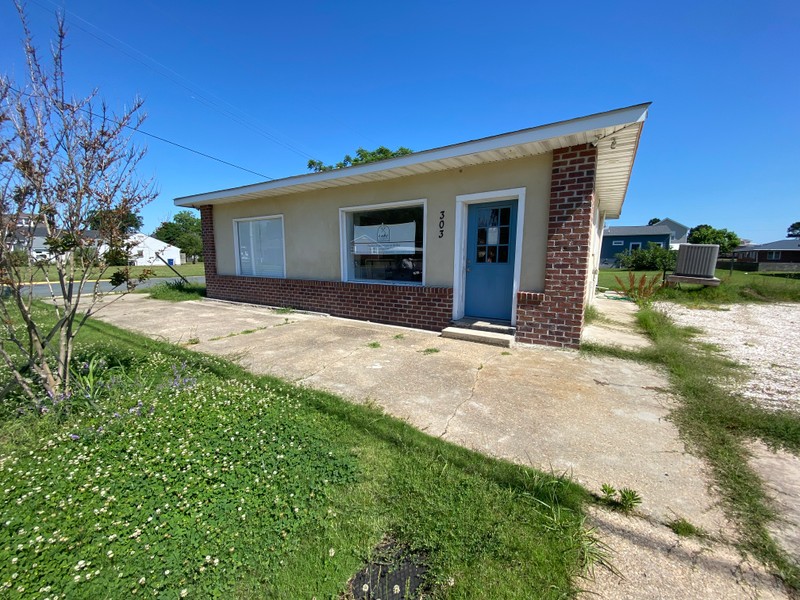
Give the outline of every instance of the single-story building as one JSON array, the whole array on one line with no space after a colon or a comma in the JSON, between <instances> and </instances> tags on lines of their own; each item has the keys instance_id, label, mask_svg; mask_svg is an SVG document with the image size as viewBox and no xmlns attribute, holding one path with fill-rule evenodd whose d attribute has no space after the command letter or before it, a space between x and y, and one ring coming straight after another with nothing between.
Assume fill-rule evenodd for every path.
<instances>
[{"instance_id":1,"label":"single-story building","mask_svg":"<svg viewBox=\"0 0 800 600\"><path fill-rule=\"evenodd\" d=\"M136 266L154 266L164 264L158 257L160 256L166 262L172 265L181 265L181 253L179 248L162 241L141 233L135 233L130 236L127 241L130 248L129 254L131 263Z\"/></svg>"},{"instance_id":2,"label":"single-story building","mask_svg":"<svg viewBox=\"0 0 800 600\"><path fill-rule=\"evenodd\" d=\"M429 150L382 161L179 198L176 206L200 208L208 297L325 312L337 316L436 330L447 328L451 321L471 317L511 324L517 342L573 348L579 346L585 307L593 298L604 219L618 218L622 207L649 103Z\"/></svg>"},{"instance_id":3,"label":"single-story building","mask_svg":"<svg viewBox=\"0 0 800 600\"><path fill-rule=\"evenodd\" d=\"M739 263L752 264L752 271L800 272L800 240L796 237L764 244L737 248L733 253L735 261Z\"/></svg>"},{"instance_id":4,"label":"single-story building","mask_svg":"<svg viewBox=\"0 0 800 600\"><path fill-rule=\"evenodd\" d=\"M670 243L672 232L666 225L653 225L651 226L622 226L608 227L603 231L601 252L600 257L601 265L614 265L617 261L617 255L624 252L630 252L640 249L647 249L651 243L663 247L670 247Z\"/></svg>"}]
</instances>

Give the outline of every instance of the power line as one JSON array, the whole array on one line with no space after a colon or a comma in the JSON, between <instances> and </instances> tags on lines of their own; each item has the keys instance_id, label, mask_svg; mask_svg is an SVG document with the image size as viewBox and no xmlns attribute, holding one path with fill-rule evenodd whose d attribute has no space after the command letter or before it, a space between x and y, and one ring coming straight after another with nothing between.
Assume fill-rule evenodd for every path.
<instances>
[{"instance_id":1,"label":"power line","mask_svg":"<svg viewBox=\"0 0 800 600\"><path fill-rule=\"evenodd\" d=\"M222 159L160 136L129 125L125 125L106 116L97 114L86 108L80 108L79 110L90 116L97 118L106 119L134 132L150 137L204 157L266 179L273 180L274 178ZM14 92L21 95L32 97L31 94L21 91L9 85L8 88Z\"/></svg>"},{"instance_id":2,"label":"power line","mask_svg":"<svg viewBox=\"0 0 800 600\"><path fill-rule=\"evenodd\" d=\"M116 43L112 43L72 20L77 28L101 42L121 52L130 58L193 94L193 98L213 110L244 127L261 135L272 142L309 159L316 158L293 144L282 140L276 135L262 127L251 117L225 100L215 97L213 93L204 90L172 69L141 51L114 36L86 19L51 0L47 0L51 5L100 32ZM46 11L44 6L35 0L31 1ZM219 104L226 104L231 110Z\"/></svg>"}]
</instances>

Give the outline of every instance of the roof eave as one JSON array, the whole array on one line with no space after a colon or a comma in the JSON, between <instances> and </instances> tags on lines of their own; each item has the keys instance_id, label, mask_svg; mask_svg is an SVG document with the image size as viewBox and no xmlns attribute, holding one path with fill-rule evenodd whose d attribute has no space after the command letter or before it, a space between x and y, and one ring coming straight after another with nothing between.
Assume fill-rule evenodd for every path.
<instances>
[{"instance_id":1,"label":"roof eave","mask_svg":"<svg viewBox=\"0 0 800 600\"><path fill-rule=\"evenodd\" d=\"M383 161L319 173L306 174L235 188L176 198L174 204L181 207L191 207L236 202L279 193L283 194L360 183L366 180L382 180L405 176L426 167L431 171L448 169L445 162L470 157L474 163L491 162L490 155L498 151L525 146L541 145L541 154L558 147L547 142L578 136L597 145L600 153L610 152L614 133L633 127L635 135L634 145L627 150L635 155L642 124L646 118L650 102L629 107L518 131L489 137L434 149ZM613 218L612 214L620 211L627 185L626 181L622 190L618 184L613 194L601 194L601 209L604 195L609 196L609 206L603 209ZM626 160L625 177L629 177L633 162L633 155Z\"/></svg>"}]
</instances>

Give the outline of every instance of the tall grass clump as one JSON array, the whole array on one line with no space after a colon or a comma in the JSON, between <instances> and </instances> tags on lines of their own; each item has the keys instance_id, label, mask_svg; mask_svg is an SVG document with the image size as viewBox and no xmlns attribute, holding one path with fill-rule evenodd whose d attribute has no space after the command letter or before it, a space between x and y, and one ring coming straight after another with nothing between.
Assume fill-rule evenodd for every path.
<instances>
[{"instance_id":1,"label":"tall grass clump","mask_svg":"<svg viewBox=\"0 0 800 600\"><path fill-rule=\"evenodd\" d=\"M144 293L148 293L152 299L176 302L201 299L206 296L206 288L205 284L191 283L187 283L181 280L174 280L160 283L148 288L142 290Z\"/></svg>"}]
</instances>

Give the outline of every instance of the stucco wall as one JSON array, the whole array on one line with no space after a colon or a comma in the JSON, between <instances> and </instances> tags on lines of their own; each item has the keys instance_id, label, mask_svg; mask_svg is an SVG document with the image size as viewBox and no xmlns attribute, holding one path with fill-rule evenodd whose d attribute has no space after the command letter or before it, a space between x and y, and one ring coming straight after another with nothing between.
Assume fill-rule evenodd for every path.
<instances>
[{"instance_id":1,"label":"stucco wall","mask_svg":"<svg viewBox=\"0 0 800 600\"><path fill-rule=\"evenodd\" d=\"M585 297L585 305L591 304L594 301L599 272L600 256L602 244L603 231L605 223L605 214L600 212L599 203L595 201L592 214L592 233L590 247L589 269L590 277L587 286Z\"/></svg>"},{"instance_id":2,"label":"stucco wall","mask_svg":"<svg viewBox=\"0 0 800 600\"><path fill-rule=\"evenodd\" d=\"M421 199L427 199L426 257L426 285L453 287L455 200L457 195L522 187L526 188L525 222L521 228L523 236L521 290L541 291L544 286L552 155L546 155L423 175L416 175L383 182L364 184L217 206L213 210L217 271L220 275L236 275L233 219L283 214L286 258L286 278L341 281L339 208ZM439 214L445 210L444 237L438 238Z\"/></svg>"}]
</instances>

